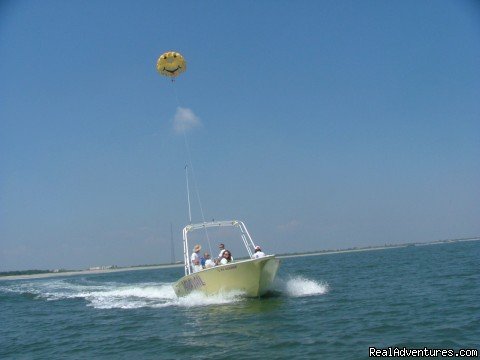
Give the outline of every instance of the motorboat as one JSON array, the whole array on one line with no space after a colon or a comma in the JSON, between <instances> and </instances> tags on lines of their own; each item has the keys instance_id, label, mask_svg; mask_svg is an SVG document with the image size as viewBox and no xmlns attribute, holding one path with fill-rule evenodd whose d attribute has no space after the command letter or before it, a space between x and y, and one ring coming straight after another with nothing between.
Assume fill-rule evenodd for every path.
<instances>
[{"instance_id":1,"label":"motorboat","mask_svg":"<svg viewBox=\"0 0 480 360\"><path fill-rule=\"evenodd\" d=\"M266 294L272 287L280 262L274 255L268 255L258 258L253 258L256 246L251 237L245 225L242 221L234 220L226 221L215 221L190 224L184 227L183 232L184 267L185 275L174 284L174 290L177 296L185 296L195 291L210 295L235 291L247 297L259 297ZM189 239L195 231L203 231L207 232L213 228L232 228L236 236L236 242L240 238L246 250L246 256L225 264L218 264L212 267L203 269L197 271L191 263L190 252Z\"/></svg>"}]
</instances>

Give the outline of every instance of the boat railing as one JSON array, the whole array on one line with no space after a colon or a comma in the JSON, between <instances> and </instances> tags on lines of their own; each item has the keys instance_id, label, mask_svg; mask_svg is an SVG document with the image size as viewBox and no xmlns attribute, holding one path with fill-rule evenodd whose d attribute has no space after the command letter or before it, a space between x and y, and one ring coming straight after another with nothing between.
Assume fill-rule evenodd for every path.
<instances>
[{"instance_id":1,"label":"boat railing","mask_svg":"<svg viewBox=\"0 0 480 360\"><path fill-rule=\"evenodd\" d=\"M195 230L218 227L238 227L240 231L240 235L251 259L255 245L245 225L242 221L234 220L228 220L226 221L216 221L197 223L188 225L183 228L183 232L184 257L184 261L185 275L188 275L192 273L192 268L190 262L188 240L188 233Z\"/></svg>"}]
</instances>

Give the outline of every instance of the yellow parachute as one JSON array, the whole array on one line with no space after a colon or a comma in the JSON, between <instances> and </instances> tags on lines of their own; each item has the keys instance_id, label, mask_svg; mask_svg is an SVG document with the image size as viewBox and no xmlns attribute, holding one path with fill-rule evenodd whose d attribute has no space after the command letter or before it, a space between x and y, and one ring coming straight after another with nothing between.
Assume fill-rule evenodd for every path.
<instances>
[{"instance_id":1,"label":"yellow parachute","mask_svg":"<svg viewBox=\"0 0 480 360\"><path fill-rule=\"evenodd\" d=\"M180 74L186 71L186 62L183 57L180 53L171 51L172 52L167 52L163 54L158 58L157 65L157 71L162 75L173 78L177 77Z\"/></svg>"}]
</instances>

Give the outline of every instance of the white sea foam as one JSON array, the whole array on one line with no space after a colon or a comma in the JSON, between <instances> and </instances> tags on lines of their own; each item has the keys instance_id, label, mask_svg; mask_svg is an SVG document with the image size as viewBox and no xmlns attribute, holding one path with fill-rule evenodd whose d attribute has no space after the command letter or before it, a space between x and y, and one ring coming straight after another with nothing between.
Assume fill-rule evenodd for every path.
<instances>
[{"instance_id":1,"label":"white sea foam","mask_svg":"<svg viewBox=\"0 0 480 360\"><path fill-rule=\"evenodd\" d=\"M159 284L155 286L150 285L146 287L138 286L131 286L123 288L119 288L103 291L80 294L78 295L89 301L91 306L104 309L111 308L120 308L127 309L143 307L150 307L159 308L172 306L187 307L215 305L232 303L241 300L241 293L232 292L210 296L198 292L194 292L184 297L177 297L174 292L172 284Z\"/></svg>"},{"instance_id":2,"label":"white sea foam","mask_svg":"<svg viewBox=\"0 0 480 360\"><path fill-rule=\"evenodd\" d=\"M307 296L322 295L328 292L329 288L327 283L319 282L305 278L300 276L296 276L285 281L280 280L281 284L280 288L285 295L292 297L302 297Z\"/></svg>"},{"instance_id":3,"label":"white sea foam","mask_svg":"<svg viewBox=\"0 0 480 360\"><path fill-rule=\"evenodd\" d=\"M88 301L90 306L97 308L107 309L114 308L120 308L127 309L145 307L155 307L169 302L176 297L171 284L162 283L157 285L147 284L125 285L112 285L110 289L95 291L88 291L77 294L77 297L83 297Z\"/></svg>"},{"instance_id":4,"label":"white sea foam","mask_svg":"<svg viewBox=\"0 0 480 360\"><path fill-rule=\"evenodd\" d=\"M236 291L231 291L229 292L221 293L213 295L208 296L202 293L198 292L194 292L184 297L178 298L176 300L176 305L180 306L189 307L198 306L213 305L217 305L233 303L241 301L242 297L242 292Z\"/></svg>"},{"instance_id":5,"label":"white sea foam","mask_svg":"<svg viewBox=\"0 0 480 360\"><path fill-rule=\"evenodd\" d=\"M172 283L140 283L130 284L110 282L106 283L86 281L74 282L64 279L49 280L45 281L24 282L10 285L2 289L11 292L35 295L35 297L49 301L56 301L70 299L84 299L87 305L99 309L112 309L116 308L127 309L132 309L145 307L158 308L174 306L179 307L190 307L216 305L230 304L242 301L243 297L241 292L230 292L207 296L199 292L194 292L184 297L176 297ZM282 295L293 297L299 297L325 294L328 290L327 284L297 276L287 280L277 279L277 287Z\"/></svg>"},{"instance_id":6,"label":"white sea foam","mask_svg":"<svg viewBox=\"0 0 480 360\"><path fill-rule=\"evenodd\" d=\"M50 280L48 281L23 283L9 286L4 290L17 293L30 294L48 301L55 301L67 299L83 299L87 302L87 306L91 306L99 309L111 309L115 308L130 309L145 307L159 308L173 306L188 307L227 304L236 302L242 300L241 293L237 292L231 292L208 296L202 293L194 292L184 297L178 298L175 294L172 283L140 283L134 284L112 283L71 283L65 280Z\"/></svg>"}]
</instances>

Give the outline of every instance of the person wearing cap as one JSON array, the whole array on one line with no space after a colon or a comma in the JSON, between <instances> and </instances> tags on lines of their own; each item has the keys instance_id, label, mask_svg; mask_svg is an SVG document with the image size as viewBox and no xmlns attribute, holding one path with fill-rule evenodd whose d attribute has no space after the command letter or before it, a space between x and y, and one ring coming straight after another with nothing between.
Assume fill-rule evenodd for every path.
<instances>
[{"instance_id":1,"label":"person wearing cap","mask_svg":"<svg viewBox=\"0 0 480 360\"><path fill-rule=\"evenodd\" d=\"M191 263L193 272L197 272L203 269L200 263L200 257L199 253L201 249L201 246L198 244L196 244L193 249L193 252L191 256Z\"/></svg>"},{"instance_id":2,"label":"person wearing cap","mask_svg":"<svg viewBox=\"0 0 480 360\"><path fill-rule=\"evenodd\" d=\"M255 252L252 257L254 259L261 258L266 256L265 253L263 253L260 247L260 246L256 245L258 246L255 246Z\"/></svg>"}]
</instances>

